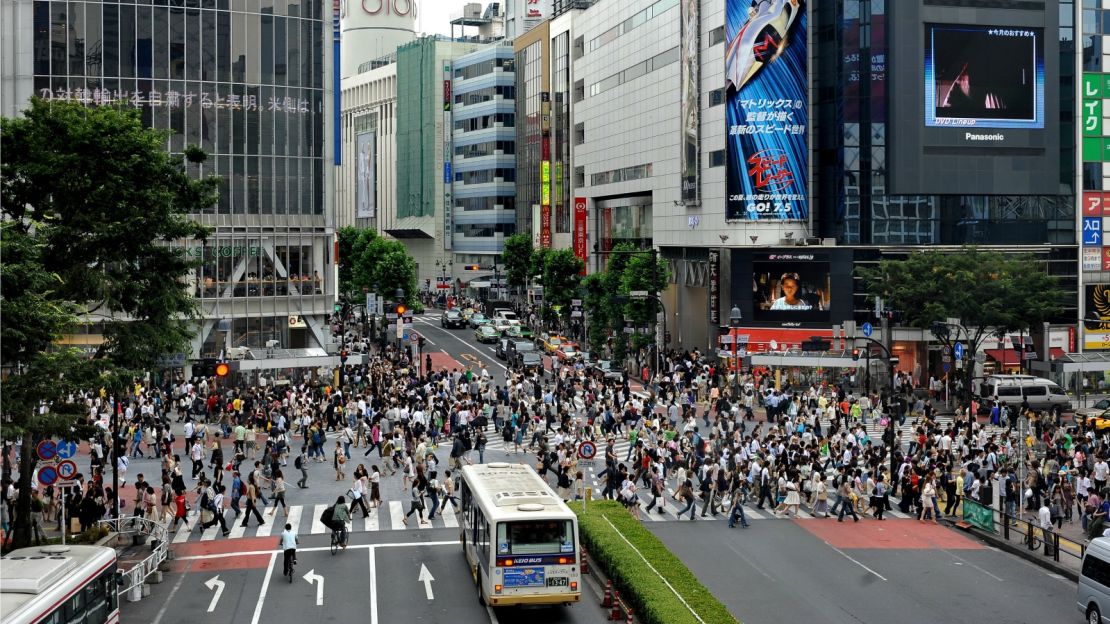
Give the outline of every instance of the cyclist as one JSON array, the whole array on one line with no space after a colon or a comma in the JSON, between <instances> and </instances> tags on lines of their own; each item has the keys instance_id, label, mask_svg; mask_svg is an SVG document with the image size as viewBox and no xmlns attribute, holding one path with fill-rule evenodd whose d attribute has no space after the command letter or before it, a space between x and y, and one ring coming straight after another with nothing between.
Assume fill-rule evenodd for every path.
<instances>
[{"instance_id":1,"label":"cyclist","mask_svg":"<svg viewBox=\"0 0 1110 624\"><path fill-rule=\"evenodd\" d=\"M291 524L287 523L284 528L279 540L279 547L283 551L284 557L284 570L288 571L292 569L292 565L296 564L296 549L299 542L297 535L293 530Z\"/></svg>"},{"instance_id":2,"label":"cyclist","mask_svg":"<svg viewBox=\"0 0 1110 624\"><path fill-rule=\"evenodd\" d=\"M347 545L347 524L350 520L350 513L344 495L338 497L333 509L330 522L325 525L334 532L338 532L342 546L345 549Z\"/></svg>"}]
</instances>

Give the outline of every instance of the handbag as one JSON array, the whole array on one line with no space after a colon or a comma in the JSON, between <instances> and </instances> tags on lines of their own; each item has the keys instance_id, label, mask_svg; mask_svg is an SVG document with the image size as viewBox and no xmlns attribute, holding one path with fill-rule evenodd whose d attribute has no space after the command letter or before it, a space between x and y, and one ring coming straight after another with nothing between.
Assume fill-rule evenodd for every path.
<instances>
[{"instance_id":1,"label":"handbag","mask_svg":"<svg viewBox=\"0 0 1110 624\"><path fill-rule=\"evenodd\" d=\"M354 488L349 488L346 493L348 498L352 500L352 501L357 499L356 492L352 489Z\"/></svg>"}]
</instances>

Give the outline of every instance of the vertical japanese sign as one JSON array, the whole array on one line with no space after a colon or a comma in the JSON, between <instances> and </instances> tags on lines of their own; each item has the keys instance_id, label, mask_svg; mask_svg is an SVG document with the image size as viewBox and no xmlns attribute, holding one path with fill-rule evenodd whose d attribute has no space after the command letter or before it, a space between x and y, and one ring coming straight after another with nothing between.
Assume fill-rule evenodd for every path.
<instances>
[{"instance_id":1,"label":"vertical japanese sign","mask_svg":"<svg viewBox=\"0 0 1110 624\"><path fill-rule=\"evenodd\" d=\"M762 0L754 5L747 0L726 0L726 46L725 56L727 179L726 220L808 220L808 69L807 14L804 0Z\"/></svg>"},{"instance_id":2,"label":"vertical japanese sign","mask_svg":"<svg viewBox=\"0 0 1110 624\"><path fill-rule=\"evenodd\" d=\"M333 74L332 88L333 92L333 154L334 166L342 166L342 132L341 113L342 109L341 102L342 93L341 82L341 0L332 0L333 50L332 66Z\"/></svg>"},{"instance_id":3,"label":"vertical japanese sign","mask_svg":"<svg viewBox=\"0 0 1110 624\"><path fill-rule=\"evenodd\" d=\"M549 160L543 160L541 163L541 225L540 238L541 246L545 248L550 248L552 244L551 211L551 165Z\"/></svg>"},{"instance_id":4,"label":"vertical japanese sign","mask_svg":"<svg viewBox=\"0 0 1110 624\"><path fill-rule=\"evenodd\" d=\"M699 192L699 174L700 90L699 67L700 63L699 42L700 17L699 12L700 0L681 0L681 50L680 69L681 99L680 103L681 137L680 167L681 175L681 201L688 205L697 203Z\"/></svg>"},{"instance_id":5,"label":"vertical japanese sign","mask_svg":"<svg viewBox=\"0 0 1110 624\"><path fill-rule=\"evenodd\" d=\"M720 251L716 249L710 249L708 258L709 318L710 328L719 327L720 319Z\"/></svg>"},{"instance_id":6,"label":"vertical japanese sign","mask_svg":"<svg viewBox=\"0 0 1110 624\"><path fill-rule=\"evenodd\" d=\"M585 276L586 272L585 266L588 264L587 237L587 200L583 197L574 197L573 247L576 256L583 261L584 265L581 273Z\"/></svg>"},{"instance_id":7,"label":"vertical japanese sign","mask_svg":"<svg viewBox=\"0 0 1110 624\"><path fill-rule=\"evenodd\" d=\"M374 218L376 210L376 150L376 132L363 132L356 136L357 165L356 170L356 218Z\"/></svg>"},{"instance_id":8,"label":"vertical japanese sign","mask_svg":"<svg viewBox=\"0 0 1110 624\"><path fill-rule=\"evenodd\" d=\"M1084 162L1110 162L1110 139L1103 124L1104 108L1103 102L1105 98L1110 98L1110 74L1088 72L1083 74L1082 85L1082 156Z\"/></svg>"},{"instance_id":9,"label":"vertical japanese sign","mask_svg":"<svg viewBox=\"0 0 1110 624\"><path fill-rule=\"evenodd\" d=\"M452 186L453 182L452 163L452 112L451 108L452 96L452 71L450 63L445 63L442 70L443 90L443 159L444 181L444 203L443 207L444 221L443 250L452 250L453 224L453 211Z\"/></svg>"}]
</instances>

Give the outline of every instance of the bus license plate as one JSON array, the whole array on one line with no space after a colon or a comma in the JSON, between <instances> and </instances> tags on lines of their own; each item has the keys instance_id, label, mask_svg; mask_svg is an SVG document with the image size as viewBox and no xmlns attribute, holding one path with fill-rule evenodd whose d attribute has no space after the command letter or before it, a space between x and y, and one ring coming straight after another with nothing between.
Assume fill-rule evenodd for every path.
<instances>
[{"instance_id":1,"label":"bus license plate","mask_svg":"<svg viewBox=\"0 0 1110 624\"><path fill-rule=\"evenodd\" d=\"M551 587L568 587L568 577L547 577L547 585Z\"/></svg>"}]
</instances>

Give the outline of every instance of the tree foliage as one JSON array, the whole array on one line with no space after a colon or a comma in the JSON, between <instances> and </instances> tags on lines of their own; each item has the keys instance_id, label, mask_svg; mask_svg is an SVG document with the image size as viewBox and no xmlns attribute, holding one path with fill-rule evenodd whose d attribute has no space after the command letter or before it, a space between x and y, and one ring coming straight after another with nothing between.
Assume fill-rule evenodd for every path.
<instances>
[{"instance_id":1,"label":"tree foliage","mask_svg":"<svg viewBox=\"0 0 1110 624\"><path fill-rule=\"evenodd\" d=\"M202 213L216 203L219 180L202 175L206 154L193 146L180 155L167 153L167 133L144 128L138 111L34 100L22 117L0 120L0 142L5 147L0 167L0 205L4 221L0 239L3 290L0 300L2 365L10 373L0 384L3 395L4 439L21 439L26 450L39 439L50 436L71 437L81 426L82 406L68 399L76 391L99 387L118 394L136 373L154 369L162 355L188 350L197 308L187 281L199 262L182 254L181 242L206 238L210 230L187 216ZM104 319L104 341L92 358L81 357L76 351L54 346L80 319ZM15 536L16 545L29 543L30 482L35 460L31 452L22 453Z\"/></svg>"},{"instance_id":2,"label":"tree foliage","mask_svg":"<svg viewBox=\"0 0 1110 624\"><path fill-rule=\"evenodd\" d=\"M533 248L531 237L527 234L515 234L505 239L501 259L508 284L514 287L522 287L526 285L529 278L535 274L531 272L533 266L532 260Z\"/></svg>"},{"instance_id":3,"label":"tree foliage","mask_svg":"<svg viewBox=\"0 0 1110 624\"><path fill-rule=\"evenodd\" d=\"M1061 312L1065 295L1056 278L1048 274L1044 265L1029 255L1018 255L967 248L955 252L931 251L911 254L904 259L883 260L877 267L857 269L868 291L883 298L887 307L900 311L905 325L926 329L951 317L959 318L966 331L950 328L947 336L942 333L938 340L950 347L957 339L965 343L968 359L973 358L987 338L1029 329ZM965 367L969 388L974 367Z\"/></svg>"},{"instance_id":4,"label":"tree foliage","mask_svg":"<svg viewBox=\"0 0 1110 624\"><path fill-rule=\"evenodd\" d=\"M360 299L363 291L377 293L391 300L398 288L405 290L406 303L412 304L417 294L417 268L415 262L401 242L380 236L374 230L347 227L339 229L339 276L340 292L350 300Z\"/></svg>"},{"instance_id":5,"label":"tree foliage","mask_svg":"<svg viewBox=\"0 0 1110 624\"><path fill-rule=\"evenodd\" d=\"M631 298L631 291L663 292L669 281L669 270L664 259L656 257L654 273L652 267L652 252L640 250L628 243L616 245L609 255L605 270L588 276L584 282L585 297L583 302L588 319L588 339L592 350L599 352L608 344L608 336L613 336L611 357L623 360L630 348L634 351L644 348L653 343L652 333L640 333L628 334L623 331L626 326L655 328L655 321L659 306L655 299Z\"/></svg>"},{"instance_id":6,"label":"tree foliage","mask_svg":"<svg viewBox=\"0 0 1110 624\"><path fill-rule=\"evenodd\" d=\"M540 255L543 259L542 282L544 289L544 318L570 318L571 301L578 297L582 270L585 264L569 249L553 250L549 249Z\"/></svg>"}]
</instances>

